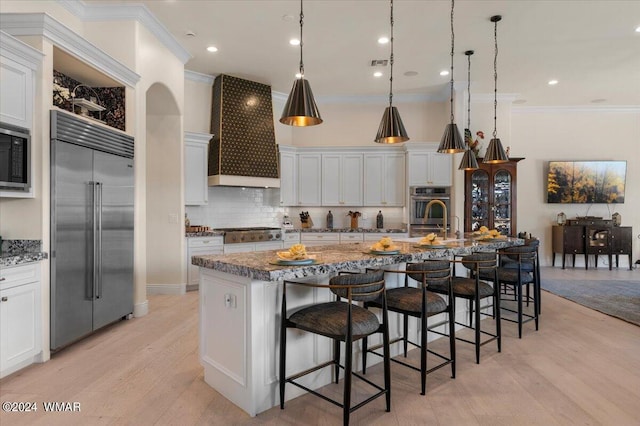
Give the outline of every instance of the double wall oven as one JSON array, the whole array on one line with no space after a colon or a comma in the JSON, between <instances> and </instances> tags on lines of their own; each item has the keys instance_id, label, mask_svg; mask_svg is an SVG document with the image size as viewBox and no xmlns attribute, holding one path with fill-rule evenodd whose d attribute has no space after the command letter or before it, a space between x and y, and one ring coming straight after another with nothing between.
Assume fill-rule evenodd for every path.
<instances>
[{"instance_id":1,"label":"double wall oven","mask_svg":"<svg viewBox=\"0 0 640 426\"><path fill-rule=\"evenodd\" d=\"M450 218L451 212L451 191L450 187L430 187L414 186L410 188L410 237L416 237L423 236L432 232L441 232L443 226L445 214L447 215L447 232L450 232L451 222ZM433 203L427 211L427 205L434 200L439 200L446 206L446 210L438 203Z\"/></svg>"}]
</instances>

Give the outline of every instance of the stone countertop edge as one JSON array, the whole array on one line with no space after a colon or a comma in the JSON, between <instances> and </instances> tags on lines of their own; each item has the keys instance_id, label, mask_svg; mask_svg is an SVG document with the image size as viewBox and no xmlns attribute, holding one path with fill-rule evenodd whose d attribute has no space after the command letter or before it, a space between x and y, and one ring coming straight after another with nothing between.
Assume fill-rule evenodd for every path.
<instances>
[{"instance_id":1,"label":"stone countertop edge","mask_svg":"<svg viewBox=\"0 0 640 426\"><path fill-rule=\"evenodd\" d=\"M204 231L202 232L189 232L185 233L185 237L189 238L196 237L207 237L220 236L224 236L224 232L222 231Z\"/></svg>"},{"instance_id":2,"label":"stone countertop edge","mask_svg":"<svg viewBox=\"0 0 640 426\"><path fill-rule=\"evenodd\" d=\"M17 266L23 264L35 262L43 260L48 258L48 254L45 252L26 252L19 254L3 254L0 258L0 267L4 268L5 267Z\"/></svg>"},{"instance_id":3,"label":"stone countertop edge","mask_svg":"<svg viewBox=\"0 0 640 426\"><path fill-rule=\"evenodd\" d=\"M276 281L282 279L292 279L338 272L338 271L379 267L407 262L417 262L432 258L450 257L454 255L463 255L479 251L491 251L509 246L525 244L523 239L512 238L506 241L483 243L474 247L471 242L461 244L455 247L440 249L430 249L418 248L414 243L401 243L401 253L394 255L375 255L367 253L368 249L368 243L359 243L329 246L313 247L313 252L320 253L321 262L315 265L301 266L283 266L270 264L276 258L275 251L243 253L224 255L205 255L192 257L192 264L197 266L263 281Z\"/></svg>"},{"instance_id":4,"label":"stone countertop edge","mask_svg":"<svg viewBox=\"0 0 640 426\"><path fill-rule=\"evenodd\" d=\"M408 229L404 228L384 228L380 229L376 228L297 228L293 229L285 229L284 232L287 233L301 232L304 233L314 232L321 233L408 233Z\"/></svg>"}]
</instances>

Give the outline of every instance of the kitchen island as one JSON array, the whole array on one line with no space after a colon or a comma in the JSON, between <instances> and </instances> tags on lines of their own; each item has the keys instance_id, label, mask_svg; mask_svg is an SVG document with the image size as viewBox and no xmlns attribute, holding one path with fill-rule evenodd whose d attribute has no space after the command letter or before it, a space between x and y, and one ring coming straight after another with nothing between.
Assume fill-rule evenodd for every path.
<instances>
[{"instance_id":1,"label":"kitchen island","mask_svg":"<svg viewBox=\"0 0 640 426\"><path fill-rule=\"evenodd\" d=\"M370 242L309 248L309 254L316 256L317 264L302 266L281 266L276 264L276 251L200 256L193 256L192 263L200 267L200 359L205 371L205 381L215 389L249 414L253 416L278 404L278 352L280 309L283 280L298 280L325 282L340 271L353 271L367 268L404 269L405 262L418 262L427 259L467 254L478 251L488 251L524 243L521 239L511 238L478 243L467 240L448 240L445 248L438 249L419 247L415 238L394 241L401 251L394 255L374 255L369 253ZM306 369L331 358L331 344L322 337L294 330L287 341L288 361L288 374ZM288 289L287 304L292 309L314 303L322 303L331 299L331 293L325 289L301 287ZM307 387L318 388L331 382L329 368L307 376ZM390 315L390 330L392 338L400 333L400 324L395 315ZM304 392L290 385L285 392L288 400ZM418 328L414 320L408 333L417 340ZM465 306L459 303L457 315L463 318ZM399 285L398 274L395 282L388 279L387 286Z\"/></svg>"}]
</instances>

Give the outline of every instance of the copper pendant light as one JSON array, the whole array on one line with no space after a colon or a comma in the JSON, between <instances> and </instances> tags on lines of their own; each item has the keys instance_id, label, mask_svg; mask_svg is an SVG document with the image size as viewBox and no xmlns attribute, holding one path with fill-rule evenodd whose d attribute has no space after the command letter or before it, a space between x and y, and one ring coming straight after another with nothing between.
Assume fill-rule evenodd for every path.
<instances>
[{"instance_id":1,"label":"copper pendant light","mask_svg":"<svg viewBox=\"0 0 640 426\"><path fill-rule=\"evenodd\" d=\"M483 161L483 163L488 163L492 164L503 163L509 161L507 154L504 150L501 142L497 135L496 125L497 117L497 57L498 53L497 34L497 23L503 18L499 15L495 15L490 18L491 22L494 22L494 81L494 125L493 136L486 151Z\"/></svg>"},{"instance_id":2,"label":"copper pendant light","mask_svg":"<svg viewBox=\"0 0 640 426\"><path fill-rule=\"evenodd\" d=\"M450 123L446 125L445 130L438 148L438 152L443 153L448 153L453 154L465 151L464 143L457 126L454 122L453 95L454 97L454 76L453 78L454 67L454 0L451 0L451 7L450 21L451 29L451 47L450 86Z\"/></svg>"},{"instance_id":3,"label":"copper pendant light","mask_svg":"<svg viewBox=\"0 0 640 426\"><path fill-rule=\"evenodd\" d=\"M471 149L471 145L473 141L472 135L470 129L470 107L471 97L470 93L471 83L471 75L470 71L471 63L471 56L474 52L472 49L464 52L468 59L468 86L467 91L468 99L467 108L468 106L467 115L467 127L464 132L465 134L465 141L467 146L458 169L461 170L471 170L478 169L478 163L475 154Z\"/></svg>"},{"instance_id":4,"label":"copper pendant light","mask_svg":"<svg viewBox=\"0 0 640 426\"><path fill-rule=\"evenodd\" d=\"M284 124L294 126L310 126L319 124L323 122L317 106L308 80L306 80L304 75L303 52L303 0L300 0L300 67L299 65L300 78L295 80L291 91L286 103L281 117L279 121Z\"/></svg>"},{"instance_id":5,"label":"copper pendant light","mask_svg":"<svg viewBox=\"0 0 640 426\"><path fill-rule=\"evenodd\" d=\"M391 29L390 38L390 79L389 106L385 108L381 122L376 136L374 140L377 143L388 144L401 143L409 140L407 133L397 108L392 105L393 94L392 90L393 84L393 66L394 62L393 45L394 41L393 32L394 19L393 18L393 0L390 0L390 25Z\"/></svg>"}]
</instances>

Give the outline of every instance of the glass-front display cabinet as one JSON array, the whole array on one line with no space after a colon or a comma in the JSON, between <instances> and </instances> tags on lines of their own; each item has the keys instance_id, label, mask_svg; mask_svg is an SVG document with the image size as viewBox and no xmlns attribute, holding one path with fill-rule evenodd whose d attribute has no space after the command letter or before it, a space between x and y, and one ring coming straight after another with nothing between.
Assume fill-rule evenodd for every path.
<instances>
[{"instance_id":1,"label":"glass-front display cabinet","mask_svg":"<svg viewBox=\"0 0 640 426\"><path fill-rule=\"evenodd\" d=\"M517 215L517 163L524 158L511 158L507 163L493 164L485 164L479 157L479 169L465 171L465 232L475 231L484 226L490 229L497 229L503 235L516 235L517 231L516 219Z\"/></svg>"}]
</instances>

